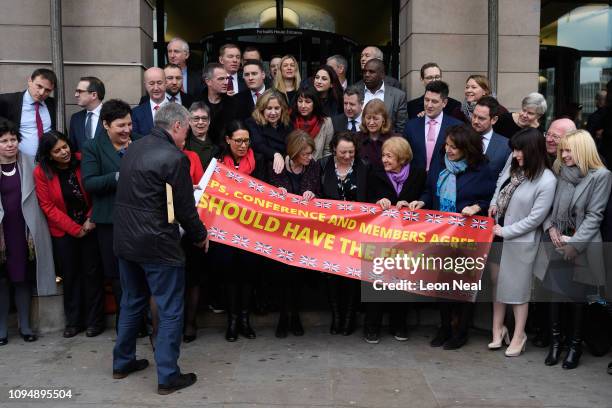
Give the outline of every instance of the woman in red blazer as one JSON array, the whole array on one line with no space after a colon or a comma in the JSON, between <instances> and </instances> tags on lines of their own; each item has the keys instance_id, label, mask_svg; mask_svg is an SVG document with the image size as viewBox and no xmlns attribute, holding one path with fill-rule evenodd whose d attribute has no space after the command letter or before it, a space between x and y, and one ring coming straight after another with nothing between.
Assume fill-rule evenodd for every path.
<instances>
[{"instance_id":1,"label":"woman in red blazer","mask_svg":"<svg viewBox=\"0 0 612 408\"><path fill-rule=\"evenodd\" d=\"M47 219L52 240L54 256L58 268L63 275L64 295L64 308L66 323L63 335L67 338L74 336L84 329L89 338L104 332L104 306L103 275L101 268L94 223L90 221L91 209L91 201L82 184L79 153L72 154L67 137L60 132L50 131L41 137L36 158L38 163L34 171L35 186L39 204Z\"/></svg>"}]
</instances>

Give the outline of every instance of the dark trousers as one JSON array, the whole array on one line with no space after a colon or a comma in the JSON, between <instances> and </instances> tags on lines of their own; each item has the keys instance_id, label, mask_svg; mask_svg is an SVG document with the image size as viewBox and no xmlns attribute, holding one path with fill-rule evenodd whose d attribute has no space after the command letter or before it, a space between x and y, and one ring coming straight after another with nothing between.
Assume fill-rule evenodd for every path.
<instances>
[{"instance_id":1,"label":"dark trousers","mask_svg":"<svg viewBox=\"0 0 612 408\"><path fill-rule=\"evenodd\" d=\"M391 333L394 334L399 330L406 327L407 321L407 304L403 302L370 302L366 303L365 326L365 331L369 333L379 333L382 324L383 314L385 310L388 310L390 314L389 327Z\"/></svg>"},{"instance_id":2,"label":"dark trousers","mask_svg":"<svg viewBox=\"0 0 612 408\"><path fill-rule=\"evenodd\" d=\"M213 247L211 267L214 269L213 273L223 273L224 278L227 291L228 315L236 315L242 312L248 312L250 309L256 269L251 266L258 264L258 256L236 248L218 244Z\"/></svg>"},{"instance_id":3,"label":"dark trousers","mask_svg":"<svg viewBox=\"0 0 612 408\"><path fill-rule=\"evenodd\" d=\"M96 232L95 230L81 238L76 238L66 234L60 238L53 237L53 247L56 263L63 275L64 303L64 310L67 327L104 327L104 294L103 283L104 279L103 272L100 266L100 259Z\"/></svg>"},{"instance_id":4,"label":"dark trousers","mask_svg":"<svg viewBox=\"0 0 612 408\"><path fill-rule=\"evenodd\" d=\"M132 361L136 359L136 342L138 330L151 295L157 306L159 318L159 327L154 352L157 369L159 384L168 384L181 373L177 363L179 356L183 325L183 317L185 282L185 272L183 266L172 266L156 264L145 264L128 261L120 258L119 263L120 279L123 292L117 339L113 354L113 370L125 370Z\"/></svg>"},{"instance_id":5,"label":"dark trousers","mask_svg":"<svg viewBox=\"0 0 612 408\"><path fill-rule=\"evenodd\" d=\"M285 264L281 264L278 268L279 303L280 313L283 314L295 314L299 313L301 305L301 293L304 280L305 271L300 268L293 267Z\"/></svg>"},{"instance_id":6,"label":"dark trousers","mask_svg":"<svg viewBox=\"0 0 612 408\"><path fill-rule=\"evenodd\" d=\"M474 303L464 302L442 301L438 304L441 318L441 328L456 337L463 337L468 335L469 328L471 324L474 306ZM456 317L456 323L455 330L453 330L453 317Z\"/></svg>"},{"instance_id":7,"label":"dark trousers","mask_svg":"<svg viewBox=\"0 0 612 408\"><path fill-rule=\"evenodd\" d=\"M120 311L120 305L122 296L121 285L119 279L118 261L113 249L113 224L96 224L96 231L99 251L104 273L104 277L111 280L113 296L117 307L116 318L116 328L117 330Z\"/></svg>"}]
</instances>

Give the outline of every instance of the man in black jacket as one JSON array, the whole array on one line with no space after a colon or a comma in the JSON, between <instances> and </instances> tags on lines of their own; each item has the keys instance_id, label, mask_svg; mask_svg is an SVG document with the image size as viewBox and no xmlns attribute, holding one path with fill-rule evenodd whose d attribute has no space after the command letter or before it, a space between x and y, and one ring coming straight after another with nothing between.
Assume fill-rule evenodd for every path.
<instances>
[{"instance_id":1,"label":"man in black jacket","mask_svg":"<svg viewBox=\"0 0 612 408\"><path fill-rule=\"evenodd\" d=\"M140 317L145 309L150 295L155 301L159 315L159 330L155 346L155 355L158 377L158 393L163 395L191 385L196 381L195 373L181 374L177 361L179 357L183 322L183 298L185 287L185 256L180 244L179 223L187 236L196 246L206 251L208 243L206 230L199 218L195 207L189 160L177 146L183 146L189 127L189 112L177 103L168 103L159 109L150 135L133 143L121 161L114 213L114 249L119 261L120 280L123 292L116 345L114 349L113 378L123 378L132 372L141 370L149 366L146 359L136 360L135 349ZM171 222L171 208L178 223ZM171 197L172 207L166 200ZM172 196L168 192L171 188Z\"/></svg>"}]
</instances>

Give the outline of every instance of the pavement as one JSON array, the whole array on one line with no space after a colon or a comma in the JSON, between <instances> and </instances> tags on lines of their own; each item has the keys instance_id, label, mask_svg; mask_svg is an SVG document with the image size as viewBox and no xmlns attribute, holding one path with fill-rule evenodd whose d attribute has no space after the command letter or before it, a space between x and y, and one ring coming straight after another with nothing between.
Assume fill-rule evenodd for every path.
<instances>
[{"instance_id":1,"label":"pavement","mask_svg":"<svg viewBox=\"0 0 612 408\"><path fill-rule=\"evenodd\" d=\"M435 328L423 327L411 331L408 341L399 342L384 332L379 345L366 344L360 332L348 337L328 335L327 317L304 320L306 336L275 339L273 317L264 322L253 319L258 338L250 341L241 337L236 343L225 342L222 325L199 329L197 341L182 346L180 364L182 372L196 372L199 380L195 385L167 396L156 395L157 380L152 351L147 339L138 340L138 356L150 359L152 367L121 380L112 379L112 351L115 335L112 329L93 339L81 335L65 340L59 332L45 334L35 343L24 343L13 328L9 334L9 344L0 348L0 407L230 407L383 407L447 407L459 408L548 407L612 407L612 376L606 374L606 367L612 356L597 358L585 353L578 368L570 371L543 365L546 350L528 346L526 352L518 358L506 358L502 351L488 351L489 334L475 330L468 343L462 350L448 351L432 348L428 345ZM69 389L73 394L71 399L9 399L9 389Z\"/></svg>"}]
</instances>

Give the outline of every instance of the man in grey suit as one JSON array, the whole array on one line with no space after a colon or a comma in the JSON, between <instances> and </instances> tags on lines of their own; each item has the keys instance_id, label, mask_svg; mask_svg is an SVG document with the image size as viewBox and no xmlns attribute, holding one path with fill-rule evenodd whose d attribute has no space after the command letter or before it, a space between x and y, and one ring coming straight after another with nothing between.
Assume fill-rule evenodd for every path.
<instances>
[{"instance_id":1,"label":"man in grey suit","mask_svg":"<svg viewBox=\"0 0 612 408\"><path fill-rule=\"evenodd\" d=\"M334 132L345 131L358 132L361 124L361 114L363 106L363 92L355 86L349 86L344 93L343 100L344 112L333 117L332 116L332 121Z\"/></svg>"},{"instance_id":2,"label":"man in grey suit","mask_svg":"<svg viewBox=\"0 0 612 408\"><path fill-rule=\"evenodd\" d=\"M407 100L406 93L400 89L386 85L383 81L385 75L383 62L379 59L371 59L365 65L363 70L364 92L364 107L371 100L377 98L383 101L393 125L394 131L398 133L402 133L407 119Z\"/></svg>"},{"instance_id":3,"label":"man in grey suit","mask_svg":"<svg viewBox=\"0 0 612 408\"><path fill-rule=\"evenodd\" d=\"M481 135L483 140L483 150L489 161L489 166L495 179L497 179L505 165L511 153L508 139L498 134L493 131L493 125L497 122L499 115L499 103L494 97L486 96L480 99L477 104L472 115L472 128Z\"/></svg>"}]
</instances>

